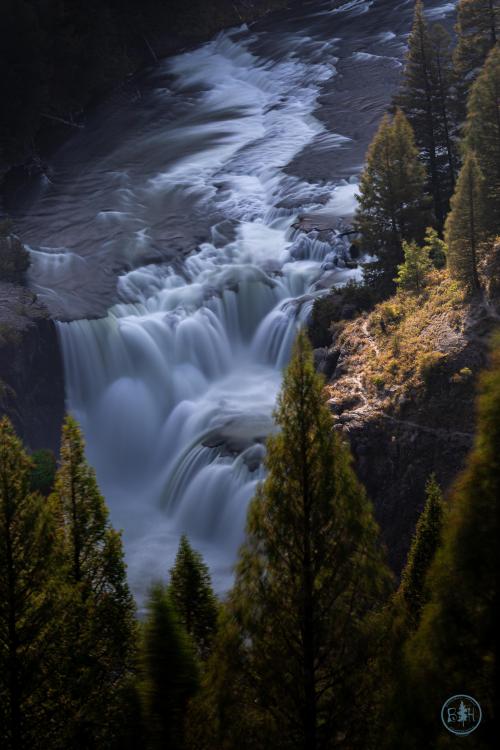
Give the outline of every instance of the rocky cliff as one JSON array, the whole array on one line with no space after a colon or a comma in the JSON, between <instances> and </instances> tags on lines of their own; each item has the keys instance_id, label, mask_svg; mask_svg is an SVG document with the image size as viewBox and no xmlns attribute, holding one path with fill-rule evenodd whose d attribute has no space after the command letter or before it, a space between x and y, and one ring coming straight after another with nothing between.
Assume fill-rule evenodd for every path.
<instances>
[{"instance_id":1,"label":"rocky cliff","mask_svg":"<svg viewBox=\"0 0 500 750\"><path fill-rule=\"evenodd\" d=\"M36 300L36 296L29 290L17 284L0 282L0 415L6 414L12 421L18 433L30 449L49 448L57 452L59 445L59 436L64 410L64 385L63 370L54 321L49 318L47 310Z\"/></svg>"},{"instance_id":2,"label":"rocky cliff","mask_svg":"<svg viewBox=\"0 0 500 750\"><path fill-rule=\"evenodd\" d=\"M351 445L358 474L372 499L388 550L391 565L399 571L404 563L417 517L423 506L427 479L433 472L445 491L460 471L473 440L475 416L475 384L477 376L487 363L489 337L500 322L498 302L482 297L468 301L443 274L436 273L431 286L423 297L415 298L399 295L351 321L345 321L333 327L334 339L332 346L316 350L317 366L329 376L327 390L337 429L347 437Z\"/></svg>"}]
</instances>

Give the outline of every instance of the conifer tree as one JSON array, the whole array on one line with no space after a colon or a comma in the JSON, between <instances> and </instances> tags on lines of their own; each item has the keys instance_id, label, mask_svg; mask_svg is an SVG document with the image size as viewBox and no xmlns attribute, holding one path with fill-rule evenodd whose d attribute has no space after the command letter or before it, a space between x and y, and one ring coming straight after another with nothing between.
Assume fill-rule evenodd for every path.
<instances>
[{"instance_id":1,"label":"conifer tree","mask_svg":"<svg viewBox=\"0 0 500 750\"><path fill-rule=\"evenodd\" d=\"M181 750L184 746L184 719L189 699L194 695L198 684L198 675L193 645L182 625L165 587L156 584L151 590L147 606L148 613L144 628L140 661L141 667L140 692L142 698L148 750Z\"/></svg>"},{"instance_id":2,"label":"conifer tree","mask_svg":"<svg viewBox=\"0 0 500 750\"><path fill-rule=\"evenodd\" d=\"M412 30L408 42L408 50L401 90L395 99L396 104L403 109L414 131L416 142L420 150L424 165L428 172L435 216L439 229L443 226L445 213L453 187L456 157L454 152L451 110L452 75L451 71L450 38L441 26L430 30L425 18L423 3L417 0Z\"/></svg>"},{"instance_id":3,"label":"conifer tree","mask_svg":"<svg viewBox=\"0 0 500 750\"><path fill-rule=\"evenodd\" d=\"M212 588L209 571L200 554L191 547L185 534L181 538L174 566L170 572L169 594L184 627L195 643L198 655L205 659L209 654L213 637L216 630L218 612L217 601Z\"/></svg>"},{"instance_id":4,"label":"conifer tree","mask_svg":"<svg viewBox=\"0 0 500 750\"><path fill-rule=\"evenodd\" d=\"M297 337L291 362L286 371L275 417L282 431L268 440L266 461L268 475L249 507L246 543L240 553L234 588L229 597L228 614L232 627L239 632L239 668L233 678L240 692L242 680L253 694L252 711L258 718L252 723L266 733L254 747L303 747L312 750L328 746L334 736L357 731L359 722L353 703L358 687L359 670L365 656L363 616L379 601L389 578L378 547L378 533L368 500L353 471L349 451L332 427L332 419L323 394L323 380L314 370L311 347L304 331ZM238 714L232 722L242 721Z\"/></svg>"},{"instance_id":5,"label":"conifer tree","mask_svg":"<svg viewBox=\"0 0 500 750\"><path fill-rule=\"evenodd\" d=\"M435 717L445 699L466 689L482 706L484 721L470 747L481 748L493 747L498 737L493 719L497 715L498 707L495 679L499 626L498 545L500 510L500 364L500 339L497 334L494 344L491 367L481 376L475 444L468 458L465 470L453 488L443 525L443 539L427 578L429 601L424 605L419 628L407 647L407 665L412 679L413 705L420 734L415 736L415 747L449 747Z\"/></svg>"},{"instance_id":6,"label":"conifer tree","mask_svg":"<svg viewBox=\"0 0 500 750\"><path fill-rule=\"evenodd\" d=\"M486 220L487 228L490 235L494 236L500 233L500 43L491 51L481 72L472 87L468 102L468 110L465 131L465 142L468 149L473 149L485 180Z\"/></svg>"},{"instance_id":7,"label":"conifer tree","mask_svg":"<svg viewBox=\"0 0 500 750\"><path fill-rule=\"evenodd\" d=\"M466 96L471 84L483 65L490 51L500 41L500 0L459 0L457 7L457 22L456 26L457 42L454 54L454 62L458 91L458 102L463 119L465 112Z\"/></svg>"},{"instance_id":8,"label":"conifer tree","mask_svg":"<svg viewBox=\"0 0 500 750\"><path fill-rule=\"evenodd\" d=\"M414 242L411 243L403 242L404 263L398 266L398 273L395 280L399 288L419 294L423 289L426 283L428 275L432 267L432 265L427 247L422 247Z\"/></svg>"},{"instance_id":9,"label":"conifer tree","mask_svg":"<svg viewBox=\"0 0 500 750\"><path fill-rule=\"evenodd\" d=\"M442 268L446 265L447 253L447 247L445 242L439 238L437 231L433 227L428 227L425 235L424 246L435 268Z\"/></svg>"},{"instance_id":10,"label":"conifer tree","mask_svg":"<svg viewBox=\"0 0 500 750\"><path fill-rule=\"evenodd\" d=\"M418 625L422 608L427 600L427 595L425 585L426 576L436 553L440 541L443 513L443 499L441 490L433 475L426 484L426 503L418 521L413 541L409 551L406 566L403 572L399 593L404 602L408 620L413 627Z\"/></svg>"},{"instance_id":11,"label":"conifer tree","mask_svg":"<svg viewBox=\"0 0 500 750\"><path fill-rule=\"evenodd\" d=\"M64 747L59 732L65 718L63 714L63 698L59 677L60 650L63 645L61 623L65 600L63 579L64 559L61 540L57 532L56 517L51 502L30 490L31 464L7 417L0 420L0 745L7 750L43 749Z\"/></svg>"},{"instance_id":12,"label":"conifer tree","mask_svg":"<svg viewBox=\"0 0 500 750\"><path fill-rule=\"evenodd\" d=\"M360 244L362 251L376 255L378 260L365 266L365 281L383 295L394 289L393 281L397 266L403 260L402 241L421 240L425 224L425 203L423 199L425 172L420 163L412 129L402 112L398 109L392 121L388 116L384 117L368 151L367 162L360 184L360 192L357 198L359 204L355 219L355 228L361 234Z\"/></svg>"},{"instance_id":13,"label":"conifer tree","mask_svg":"<svg viewBox=\"0 0 500 750\"><path fill-rule=\"evenodd\" d=\"M63 426L60 466L56 477L55 492L65 536L66 551L69 560L68 581L72 591L71 606L67 614L66 635L69 643L67 664L69 693L68 702L72 715L68 725L68 745L74 748L96 748L111 744L119 716L120 692L130 678L135 640L135 608L127 583L120 534L111 528L104 500L99 491L94 473L85 459L83 439L76 421L68 415Z\"/></svg>"},{"instance_id":14,"label":"conifer tree","mask_svg":"<svg viewBox=\"0 0 500 750\"><path fill-rule=\"evenodd\" d=\"M451 210L447 218L445 230L445 237L448 250L448 266L451 277L459 281L473 290L479 289L479 282L477 269L480 250L486 234L485 222L484 179L474 152L470 150L467 154L457 182L456 190L451 202Z\"/></svg>"}]
</instances>

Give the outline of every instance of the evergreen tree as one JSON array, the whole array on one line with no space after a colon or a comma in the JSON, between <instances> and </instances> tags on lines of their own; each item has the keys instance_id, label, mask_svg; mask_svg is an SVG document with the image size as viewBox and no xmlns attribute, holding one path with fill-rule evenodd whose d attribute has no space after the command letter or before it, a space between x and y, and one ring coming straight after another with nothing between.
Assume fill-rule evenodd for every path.
<instances>
[{"instance_id":1,"label":"evergreen tree","mask_svg":"<svg viewBox=\"0 0 500 750\"><path fill-rule=\"evenodd\" d=\"M457 7L457 22L456 26L457 42L454 54L454 62L458 91L458 100L460 115L464 116L467 93L473 80L483 65L490 51L500 39L500 0L459 0Z\"/></svg>"},{"instance_id":2,"label":"evergreen tree","mask_svg":"<svg viewBox=\"0 0 500 750\"><path fill-rule=\"evenodd\" d=\"M291 362L286 371L275 417L282 431L268 440L266 465L269 473L249 508L246 543L240 553L235 582L228 604L229 629L234 628L228 652L233 653L239 643L238 668L234 677L236 691L253 693L250 715L258 715L248 733L259 727L264 734L253 747L317 749L330 746L333 737L356 733L360 721L354 705L359 687L359 671L364 662L366 645L363 618L380 599L389 578L378 548L378 532L369 503L352 470L349 451L332 427L331 416L323 394L323 380L314 370L311 347L304 331L297 337ZM232 716L234 736L248 712ZM223 691L233 689L226 684Z\"/></svg>"},{"instance_id":3,"label":"evergreen tree","mask_svg":"<svg viewBox=\"0 0 500 750\"><path fill-rule=\"evenodd\" d=\"M31 481L30 487L33 492L38 492L46 497L53 491L57 465L54 453L51 450L43 449L34 452L31 457L32 462Z\"/></svg>"},{"instance_id":4,"label":"evergreen tree","mask_svg":"<svg viewBox=\"0 0 500 750\"><path fill-rule=\"evenodd\" d=\"M181 538L174 566L170 572L169 594L183 625L195 644L199 656L204 659L208 656L214 634L216 630L218 612L217 601L212 589L209 571L200 554L191 547L187 538L184 534Z\"/></svg>"},{"instance_id":5,"label":"evergreen tree","mask_svg":"<svg viewBox=\"0 0 500 750\"><path fill-rule=\"evenodd\" d=\"M450 275L473 290L479 289L479 282L477 269L479 252L485 237L485 222L484 179L473 151L468 151L457 182L456 190L451 202L451 210L447 218L445 230L445 237L448 250L448 264Z\"/></svg>"},{"instance_id":6,"label":"evergreen tree","mask_svg":"<svg viewBox=\"0 0 500 750\"><path fill-rule=\"evenodd\" d=\"M447 253L447 247L445 242L439 238L437 231L431 227L428 227L425 236L424 247L430 258L434 267L439 269L444 267L446 265Z\"/></svg>"},{"instance_id":7,"label":"evergreen tree","mask_svg":"<svg viewBox=\"0 0 500 750\"><path fill-rule=\"evenodd\" d=\"M403 242L404 263L398 266L398 273L395 280L399 288L419 294L423 289L426 283L427 277L432 267L427 248L419 246L415 241L411 243Z\"/></svg>"},{"instance_id":8,"label":"evergreen tree","mask_svg":"<svg viewBox=\"0 0 500 750\"><path fill-rule=\"evenodd\" d=\"M407 663L412 679L413 705L420 734L416 733L414 747L453 747L444 736L435 717L446 698L467 688L467 693L475 697L482 706L484 721L469 743L474 749L494 747L498 736L492 719L498 715L498 695L494 689L498 635L500 631L498 574L499 566L498 541L499 537L500 463L500 338L496 336L491 368L481 377L475 445L467 461L465 470L453 488L448 509L444 517L443 540L427 578L429 601L424 605L419 628L407 647Z\"/></svg>"},{"instance_id":9,"label":"evergreen tree","mask_svg":"<svg viewBox=\"0 0 500 750\"><path fill-rule=\"evenodd\" d=\"M68 725L68 747L89 749L111 744L120 718L120 693L130 677L135 639L135 609L127 583L120 534L111 528L104 500L99 491L94 473L85 459L83 440L76 421L68 415L63 426L60 467L56 477L55 492L65 536L65 541L69 563L68 579L72 592L71 607L67 614L68 659L66 665L68 672L68 704L72 715Z\"/></svg>"},{"instance_id":10,"label":"evergreen tree","mask_svg":"<svg viewBox=\"0 0 500 750\"><path fill-rule=\"evenodd\" d=\"M490 235L494 236L500 233L500 44L490 52L483 69L473 85L468 102L468 111L465 132L466 147L475 151L477 159L485 180L486 218L487 227Z\"/></svg>"},{"instance_id":11,"label":"evergreen tree","mask_svg":"<svg viewBox=\"0 0 500 750\"><path fill-rule=\"evenodd\" d=\"M64 747L59 733L63 719L63 699L59 677L59 662L62 643L61 621L64 604L64 586L62 578L64 559L61 540L58 535L52 503L30 491L31 464L7 417L0 420L0 745L7 750L31 750Z\"/></svg>"},{"instance_id":12,"label":"evergreen tree","mask_svg":"<svg viewBox=\"0 0 500 750\"><path fill-rule=\"evenodd\" d=\"M425 581L427 573L433 560L440 541L443 513L443 499L441 490L433 475L429 480L426 487L426 503L418 521L414 538L409 552L406 566L403 572L399 593L403 600L409 621L414 627L418 624L423 606L427 600Z\"/></svg>"},{"instance_id":13,"label":"evergreen tree","mask_svg":"<svg viewBox=\"0 0 500 750\"><path fill-rule=\"evenodd\" d=\"M403 260L402 240L421 240L423 233L425 218L423 195L425 172L418 160L418 153L411 127L402 112L398 110L393 120L385 116L370 146L367 156L367 163L360 184L360 193L357 198L359 204L355 219L355 228L361 234L360 245L363 251L377 255L377 261L365 265L365 281L383 295L394 289L393 281L397 266Z\"/></svg>"},{"instance_id":14,"label":"evergreen tree","mask_svg":"<svg viewBox=\"0 0 500 750\"><path fill-rule=\"evenodd\" d=\"M147 606L148 613L144 628L141 655L141 669L140 692L142 698L148 750L181 750L184 746L184 719L189 699L194 695L198 684L198 676L193 646L180 621L166 589L160 585L152 587Z\"/></svg>"},{"instance_id":15,"label":"evergreen tree","mask_svg":"<svg viewBox=\"0 0 500 750\"><path fill-rule=\"evenodd\" d=\"M441 27L430 30L425 19L423 3L417 0L412 30L408 42L408 50L402 87L395 101L404 111L414 131L416 140L424 165L428 171L435 215L439 229L443 226L445 213L453 188L456 158L452 141L451 93L452 87L450 40L445 30Z\"/></svg>"}]
</instances>

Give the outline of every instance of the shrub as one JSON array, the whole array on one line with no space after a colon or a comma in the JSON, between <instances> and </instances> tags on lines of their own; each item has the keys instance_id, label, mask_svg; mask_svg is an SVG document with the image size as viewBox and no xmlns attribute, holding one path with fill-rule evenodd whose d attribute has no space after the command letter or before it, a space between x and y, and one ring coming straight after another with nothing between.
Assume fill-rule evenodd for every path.
<instances>
[{"instance_id":1,"label":"shrub","mask_svg":"<svg viewBox=\"0 0 500 750\"><path fill-rule=\"evenodd\" d=\"M417 359L417 372L424 382L428 383L433 374L439 369L446 357L446 355L437 351L432 351L428 352L425 352L419 355Z\"/></svg>"},{"instance_id":2,"label":"shrub","mask_svg":"<svg viewBox=\"0 0 500 750\"><path fill-rule=\"evenodd\" d=\"M9 234L10 228L10 223L4 222L0 224L0 281L5 281L13 283L22 283L25 272L29 269L30 262L29 254L20 241L15 235Z\"/></svg>"}]
</instances>

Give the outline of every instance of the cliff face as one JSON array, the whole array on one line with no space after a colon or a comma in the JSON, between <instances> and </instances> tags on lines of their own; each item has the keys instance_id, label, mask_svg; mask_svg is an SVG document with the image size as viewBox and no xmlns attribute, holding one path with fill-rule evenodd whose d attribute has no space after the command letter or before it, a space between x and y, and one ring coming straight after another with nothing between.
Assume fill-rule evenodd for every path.
<instances>
[{"instance_id":1,"label":"cliff face","mask_svg":"<svg viewBox=\"0 0 500 750\"><path fill-rule=\"evenodd\" d=\"M464 300L449 281L438 275L426 297L419 299L397 297L376 307L374 311L338 326L333 347L315 351L320 370L335 367L327 386L336 427L350 442L358 474L372 499L393 568L398 571L403 566L416 521L424 503L426 482L433 472L445 491L463 467L465 458L472 445L475 423L475 385L477 376L487 363L489 337L500 320L498 307L489 300Z\"/></svg>"},{"instance_id":2,"label":"cliff face","mask_svg":"<svg viewBox=\"0 0 500 750\"><path fill-rule=\"evenodd\" d=\"M63 370L54 321L49 319L47 310L36 299L35 295L24 287L0 281L0 415L6 414L12 421L17 432L31 450L48 448L58 452L61 426L64 413L64 385Z\"/></svg>"}]
</instances>

